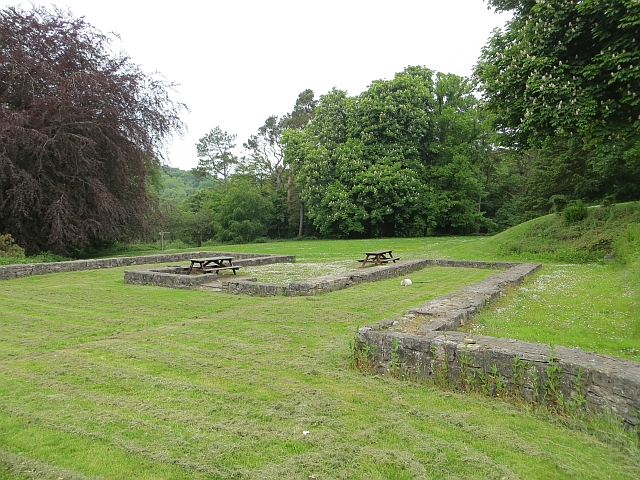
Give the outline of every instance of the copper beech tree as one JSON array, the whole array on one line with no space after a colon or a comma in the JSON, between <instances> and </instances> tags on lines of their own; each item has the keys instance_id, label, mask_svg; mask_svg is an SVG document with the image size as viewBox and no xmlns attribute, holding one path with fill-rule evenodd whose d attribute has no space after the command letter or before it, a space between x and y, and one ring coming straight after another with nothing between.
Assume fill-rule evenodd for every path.
<instances>
[{"instance_id":1,"label":"copper beech tree","mask_svg":"<svg viewBox=\"0 0 640 480\"><path fill-rule=\"evenodd\" d=\"M147 224L153 204L147 190L148 176L162 164L164 142L173 135L182 133L183 125L178 116L185 106L171 100L169 93L173 86L164 80L145 73L123 53L113 53L110 39L81 18L74 18L69 12L33 6L30 10L8 7L0 11L0 233L10 232L29 254L45 250L64 254L92 244L142 232Z\"/></svg>"}]
</instances>

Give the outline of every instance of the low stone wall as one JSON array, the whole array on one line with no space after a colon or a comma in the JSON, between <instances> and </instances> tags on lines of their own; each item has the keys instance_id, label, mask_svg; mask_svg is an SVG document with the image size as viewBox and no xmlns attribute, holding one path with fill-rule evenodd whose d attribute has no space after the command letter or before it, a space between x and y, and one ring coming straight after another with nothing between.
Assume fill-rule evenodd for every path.
<instances>
[{"instance_id":1,"label":"low stone wall","mask_svg":"<svg viewBox=\"0 0 640 480\"><path fill-rule=\"evenodd\" d=\"M231 278L221 279L221 290L231 294L243 294L255 296L260 296L264 297L269 296L281 296L285 294L285 286L276 284L272 284L261 282L257 282L256 279L237 279L229 277Z\"/></svg>"},{"instance_id":2,"label":"low stone wall","mask_svg":"<svg viewBox=\"0 0 640 480\"><path fill-rule=\"evenodd\" d=\"M219 256L232 256L239 261L245 259L274 257L273 255L202 251L204 252L190 252L175 254L166 254L148 255L133 257L119 257L100 259L77 260L71 261L27 264L19 264L0 266L0 280L4 280L36 275L65 272L120 267L149 264L170 263L188 260L192 258ZM290 259L294 256L285 256ZM283 261L292 261L290 260L279 260Z\"/></svg>"},{"instance_id":3,"label":"low stone wall","mask_svg":"<svg viewBox=\"0 0 640 480\"><path fill-rule=\"evenodd\" d=\"M446 261L426 259L417 259L378 266L368 267L356 270L351 270L338 274L327 275L296 282L291 282L286 286L258 282L248 279L225 279L221 281L223 291L234 294L245 294L261 296L311 296L321 293L326 293L346 288L366 282L373 282L396 277L433 265L440 264L437 262L446 262L448 266L470 267L469 262L461 261ZM497 264L482 262L472 262L476 268L489 268Z\"/></svg>"},{"instance_id":4,"label":"low stone wall","mask_svg":"<svg viewBox=\"0 0 640 480\"><path fill-rule=\"evenodd\" d=\"M406 274L435 264L433 260L412 260L391 264L364 268L360 270L351 270L341 274L322 276L299 282L292 282L285 286L281 285L258 282L253 279L230 276L218 277L214 274L208 275L184 275L177 271L177 267L172 267L125 271L125 282L133 284L148 284L173 288L193 288L216 280L220 281L220 289L230 294L245 294L259 296L310 296L342 289L365 282L377 281ZM283 255L272 255L266 256L234 259L234 265L243 266L255 266L273 263L285 263L294 261L294 257ZM487 266L491 264L482 263Z\"/></svg>"},{"instance_id":5,"label":"low stone wall","mask_svg":"<svg viewBox=\"0 0 640 480\"><path fill-rule=\"evenodd\" d=\"M202 274L186 275L186 268L178 266L169 266L161 268L130 270L125 270L124 275L124 281L129 284L148 285L152 285L173 288L193 288L217 280L218 276L214 274L200 275ZM240 266L257 266L278 263L290 263L295 261L295 257L290 255L279 255L249 254L222 252L199 252L198 255L191 254L185 259L201 257L228 256L233 256L233 265Z\"/></svg>"},{"instance_id":6,"label":"low stone wall","mask_svg":"<svg viewBox=\"0 0 640 480\"><path fill-rule=\"evenodd\" d=\"M571 401L576 405L583 404L591 410L609 410L622 419L627 427L636 428L640 427L640 362L563 347L555 347L510 339L471 335L453 331L491 301L497 298L509 287L521 283L525 276L540 268L540 264L513 264L509 269L459 291L428 302L410 311L406 316L393 320L386 320L360 328L356 336L357 343L361 352L367 352L370 356L366 361L371 362L378 372L401 372L410 378L423 379L436 375L446 376L448 380L467 385L475 382L477 387L494 394L520 395L528 401L534 400L554 404Z\"/></svg>"},{"instance_id":7,"label":"low stone wall","mask_svg":"<svg viewBox=\"0 0 640 480\"><path fill-rule=\"evenodd\" d=\"M402 261L385 265L361 268L357 270L351 270L340 274L328 275L297 282L291 282L285 289L284 294L287 296L309 296L343 289L366 282L373 282L396 277L402 275L421 269L433 264L433 260L412 260L408 261Z\"/></svg>"},{"instance_id":8,"label":"low stone wall","mask_svg":"<svg viewBox=\"0 0 640 480\"><path fill-rule=\"evenodd\" d=\"M486 305L500 297L504 291L510 287L520 285L525 277L542 268L540 263L522 263L520 264L513 264L506 270L474 284L464 289L425 303L416 308L409 311L409 315L405 318L412 322L419 321L420 327L416 333L422 335L431 330L449 331L457 329ZM477 268L486 268L496 264L477 262ZM469 262L464 262L465 266L469 268Z\"/></svg>"},{"instance_id":9,"label":"low stone wall","mask_svg":"<svg viewBox=\"0 0 640 480\"><path fill-rule=\"evenodd\" d=\"M564 402L571 401L579 403L580 396L590 410L602 410L606 408L619 417L630 427L638 427L640 423L638 415L640 408L640 362L563 347L556 347L552 350L548 345L532 343L510 339L468 335L460 332L431 331L422 336L410 335L365 327L358 332L358 341L361 346L368 345L370 351L374 350L373 359L380 374L398 368L411 379L425 379L437 374L444 375L460 384L462 379L468 384L475 382L479 389L484 375L487 388L494 394L499 393L499 382L504 382L504 391L508 396L521 395L527 401L537 400L541 402L549 401L549 391L554 388L563 395ZM398 364L393 366L394 356Z\"/></svg>"}]
</instances>

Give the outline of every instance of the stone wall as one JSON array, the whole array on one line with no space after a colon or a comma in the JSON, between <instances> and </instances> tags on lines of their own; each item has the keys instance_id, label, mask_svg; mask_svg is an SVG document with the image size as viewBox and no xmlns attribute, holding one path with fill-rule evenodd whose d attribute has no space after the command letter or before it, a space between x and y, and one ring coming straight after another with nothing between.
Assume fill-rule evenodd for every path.
<instances>
[{"instance_id":1,"label":"stone wall","mask_svg":"<svg viewBox=\"0 0 640 480\"><path fill-rule=\"evenodd\" d=\"M365 282L377 281L406 274L435 264L436 260L412 260L385 265L369 267L358 270L352 270L339 274L318 277L298 282L290 282L287 286L265 283L246 278L230 276L218 277L214 274L210 275L185 275L178 272L176 267L157 268L144 270L125 270L125 282L135 284L146 284L176 288L193 288L210 282L214 279L218 280L222 291L233 294L245 294L259 296L310 296L342 289ZM233 265L244 266L251 266L264 265L271 263L279 263L294 262L294 256L271 255L269 256L256 256L238 259L234 258ZM493 264L481 262L483 266L490 266ZM458 262L467 266L467 262Z\"/></svg>"},{"instance_id":2,"label":"stone wall","mask_svg":"<svg viewBox=\"0 0 640 480\"><path fill-rule=\"evenodd\" d=\"M292 261L293 256L286 256L289 260L284 259L274 255L221 252L190 252L175 254L166 254L148 255L133 257L119 257L100 259L76 260L72 261L26 264L19 264L0 266L0 280L4 280L36 275L65 272L106 268L123 267L137 265L180 262L194 258L218 256L231 256L238 260L238 264L241 265L240 260L255 258L267 258L278 257L278 261Z\"/></svg>"},{"instance_id":3,"label":"stone wall","mask_svg":"<svg viewBox=\"0 0 640 480\"><path fill-rule=\"evenodd\" d=\"M563 347L555 347L509 339L472 335L453 331L511 286L521 283L525 277L540 268L540 264L512 264L509 269L459 291L428 302L410 311L406 316L393 320L385 320L359 329L356 339L361 352L368 352L372 356L367 359L379 373L400 372L410 378L423 379L438 375L460 384L474 382L479 389L483 386L494 394L521 395L524 399L556 404L560 401L582 403L591 410L608 410L622 419L627 427L636 428L640 427L640 362Z\"/></svg>"},{"instance_id":4,"label":"stone wall","mask_svg":"<svg viewBox=\"0 0 640 480\"><path fill-rule=\"evenodd\" d=\"M173 288L193 288L211 282L219 277L214 274L203 275L199 274L190 275L186 275L186 268L178 266L168 266L161 268L130 270L125 270L124 275L124 279L125 283L142 285L152 285ZM277 263L290 263L295 260L295 256L287 255L245 254L240 253L218 252L199 252L198 255L191 254L185 259L202 257L225 256L233 256L233 265L240 266L256 266Z\"/></svg>"},{"instance_id":5,"label":"stone wall","mask_svg":"<svg viewBox=\"0 0 640 480\"><path fill-rule=\"evenodd\" d=\"M338 274L327 275L296 282L290 282L287 286L257 282L251 279L231 278L222 280L222 290L234 294L245 294L261 296L311 296L322 293L326 293L346 288L366 282L373 282L396 277L434 265L454 266L472 268L487 268L512 266L517 264L505 263L476 262L424 259L418 259L377 266L368 267L356 270L351 270Z\"/></svg>"},{"instance_id":6,"label":"stone wall","mask_svg":"<svg viewBox=\"0 0 640 480\"><path fill-rule=\"evenodd\" d=\"M434 262L430 260L411 260L409 261L402 261L385 265L362 268L357 270L352 270L339 274L329 275L318 277L303 281L289 283L284 292L285 296L309 296L343 289L366 282L373 282L396 277L401 275L405 275L411 272L422 269Z\"/></svg>"}]
</instances>

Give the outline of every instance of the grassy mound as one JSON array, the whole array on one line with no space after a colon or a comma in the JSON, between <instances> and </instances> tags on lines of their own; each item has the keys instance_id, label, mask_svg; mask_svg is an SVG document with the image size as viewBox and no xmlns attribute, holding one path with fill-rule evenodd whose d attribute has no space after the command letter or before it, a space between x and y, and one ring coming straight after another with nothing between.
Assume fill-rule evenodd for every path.
<instances>
[{"instance_id":1,"label":"grassy mound","mask_svg":"<svg viewBox=\"0 0 640 480\"><path fill-rule=\"evenodd\" d=\"M614 254L625 263L632 260L640 248L640 201L607 207L595 207L588 209L588 215L583 220L570 222L564 214L554 214L537 218L519 225L486 240L485 248L496 251L496 256L538 261L583 263L601 260L607 255Z\"/></svg>"}]
</instances>

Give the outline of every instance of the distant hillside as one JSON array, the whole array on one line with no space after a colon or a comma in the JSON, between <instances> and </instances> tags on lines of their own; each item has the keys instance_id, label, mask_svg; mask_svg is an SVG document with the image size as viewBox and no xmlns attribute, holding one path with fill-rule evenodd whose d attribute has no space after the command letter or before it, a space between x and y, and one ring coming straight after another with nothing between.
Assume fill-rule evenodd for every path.
<instances>
[{"instance_id":1,"label":"distant hillside","mask_svg":"<svg viewBox=\"0 0 640 480\"><path fill-rule=\"evenodd\" d=\"M189 196L194 194L199 190L213 187L215 183L214 179L200 177L193 174L192 171L187 171L172 167L165 167L160 173L160 188L158 192L160 198L176 201L181 201Z\"/></svg>"},{"instance_id":2,"label":"distant hillside","mask_svg":"<svg viewBox=\"0 0 640 480\"><path fill-rule=\"evenodd\" d=\"M626 262L633 258L637 258L640 247L640 202L634 202L605 207L590 207L586 219L569 224L564 214L551 214L528 221L487 239L484 248L495 251L498 256L530 260L581 263L601 260L607 255L614 255L619 259Z\"/></svg>"}]
</instances>

